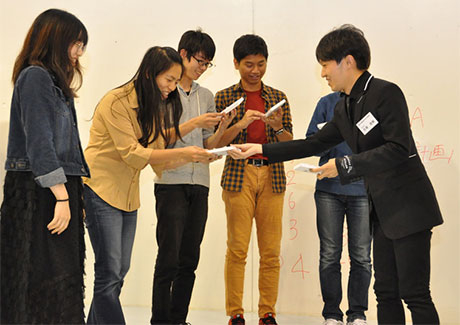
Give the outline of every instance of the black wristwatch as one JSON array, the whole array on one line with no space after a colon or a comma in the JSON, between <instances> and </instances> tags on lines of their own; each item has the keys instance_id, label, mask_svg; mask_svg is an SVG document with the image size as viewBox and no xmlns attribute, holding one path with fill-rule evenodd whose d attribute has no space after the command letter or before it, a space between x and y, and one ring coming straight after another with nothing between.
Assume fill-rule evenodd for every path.
<instances>
[{"instance_id":1,"label":"black wristwatch","mask_svg":"<svg viewBox=\"0 0 460 325\"><path fill-rule=\"evenodd\" d=\"M280 129L275 131L275 135L279 135L283 133L285 131L283 127L281 128Z\"/></svg>"}]
</instances>

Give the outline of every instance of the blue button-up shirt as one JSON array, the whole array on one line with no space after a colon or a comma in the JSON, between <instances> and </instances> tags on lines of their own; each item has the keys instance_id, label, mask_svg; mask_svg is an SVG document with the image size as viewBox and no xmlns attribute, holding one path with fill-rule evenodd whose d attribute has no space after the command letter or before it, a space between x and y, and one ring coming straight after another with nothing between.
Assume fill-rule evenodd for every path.
<instances>
[{"instance_id":1,"label":"blue button-up shirt","mask_svg":"<svg viewBox=\"0 0 460 325\"><path fill-rule=\"evenodd\" d=\"M340 94L335 92L321 98L316 107L309 125L306 135L307 138L318 131L318 124L330 122L334 115L334 109L337 103L340 99ZM334 178L325 178L321 180L317 180L316 189L325 192L341 195L358 196L363 196L367 194L362 180L345 185L341 185L339 177ZM340 144L321 154L319 164L320 166L328 162L329 159L341 157L352 154L350 147L344 142L340 143Z\"/></svg>"}]
</instances>

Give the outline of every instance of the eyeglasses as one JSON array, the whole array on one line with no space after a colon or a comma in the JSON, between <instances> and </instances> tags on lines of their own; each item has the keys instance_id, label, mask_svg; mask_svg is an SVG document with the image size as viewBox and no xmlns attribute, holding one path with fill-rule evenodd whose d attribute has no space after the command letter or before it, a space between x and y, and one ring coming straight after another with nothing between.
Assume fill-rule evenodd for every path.
<instances>
[{"instance_id":1,"label":"eyeglasses","mask_svg":"<svg viewBox=\"0 0 460 325\"><path fill-rule=\"evenodd\" d=\"M211 68L215 66L211 62L203 60L197 58L193 55L191 56L197 61L201 68L202 67Z\"/></svg>"},{"instance_id":2,"label":"eyeglasses","mask_svg":"<svg viewBox=\"0 0 460 325\"><path fill-rule=\"evenodd\" d=\"M74 45L77 46L78 50L82 50L80 51L85 52L86 48L86 46L83 42L79 41L74 42Z\"/></svg>"}]
</instances>

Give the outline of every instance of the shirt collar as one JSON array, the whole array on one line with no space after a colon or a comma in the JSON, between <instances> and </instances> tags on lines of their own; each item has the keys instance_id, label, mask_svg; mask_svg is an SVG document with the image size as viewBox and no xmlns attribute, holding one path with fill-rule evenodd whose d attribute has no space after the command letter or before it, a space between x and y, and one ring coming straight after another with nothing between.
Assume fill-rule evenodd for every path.
<instances>
[{"instance_id":1,"label":"shirt collar","mask_svg":"<svg viewBox=\"0 0 460 325\"><path fill-rule=\"evenodd\" d=\"M242 86L241 79L240 82L234 85L233 87L233 91L235 92L244 93L245 91ZM269 92L269 88L262 82L262 94L267 94Z\"/></svg>"},{"instance_id":2,"label":"shirt collar","mask_svg":"<svg viewBox=\"0 0 460 325\"><path fill-rule=\"evenodd\" d=\"M371 75L366 69L357 80L353 86L349 96L350 98L355 99L359 97L364 91L366 87L368 81L371 76Z\"/></svg>"},{"instance_id":3,"label":"shirt collar","mask_svg":"<svg viewBox=\"0 0 460 325\"><path fill-rule=\"evenodd\" d=\"M191 89L189 93L190 94L194 93L199 87L199 84L197 82L193 81L192 82ZM179 85L181 84L178 84L177 87L181 93L182 92L184 94L188 93Z\"/></svg>"},{"instance_id":4,"label":"shirt collar","mask_svg":"<svg viewBox=\"0 0 460 325\"><path fill-rule=\"evenodd\" d=\"M134 86L134 80L123 86L125 93L126 91L128 103L130 108L135 109L136 109L139 107L137 94L136 90Z\"/></svg>"}]
</instances>

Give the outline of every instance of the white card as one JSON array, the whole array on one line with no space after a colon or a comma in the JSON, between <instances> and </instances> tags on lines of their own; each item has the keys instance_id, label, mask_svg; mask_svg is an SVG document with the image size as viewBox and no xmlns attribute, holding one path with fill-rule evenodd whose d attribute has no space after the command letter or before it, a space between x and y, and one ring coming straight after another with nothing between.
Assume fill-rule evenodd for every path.
<instances>
[{"instance_id":1,"label":"white card","mask_svg":"<svg viewBox=\"0 0 460 325\"><path fill-rule=\"evenodd\" d=\"M283 105L286 101L287 100L283 99L282 100L273 106L265 113L265 117L269 117L272 114Z\"/></svg>"},{"instance_id":2,"label":"white card","mask_svg":"<svg viewBox=\"0 0 460 325\"><path fill-rule=\"evenodd\" d=\"M356 125L363 135L365 135L371 130L379 123L372 114L371 112L370 112L366 114Z\"/></svg>"},{"instance_id":3,"label":"white card","mask_svg":"<svg viewBox=\"0 0 460 325\"><path fill-rule=\"evenodd\" d=\"M224 147L207 150L210 154L211 153L215 154L219 156L224 156L228 154L228 151L233 150L239 150L238 148L231 146L226 146Z\"/></svg>"},{"instance_id":4,"label":"white card","mask_svg":"<svg viewBox=\"0 0 460 325\"><path fill-rule=\"evenodd\" d=\"M227 107L222 111L222 113L227 114L230 112L242 103L244 99L244 97L239 98L237 101L236 101Z\"/></svg>"},{"instance_id":5,"label":"white card","mask_svg":"<svg viewBox=\"0 0 460 325\"><path fill-rule=\"evenodd\" d=\"M299 163L301 164L297 164L294 168L294 170L299 171L308 172L312 172L311 169L316 168L318 168L318 166L311 165L306 163Z\"/></svg>"}]
</instances>

